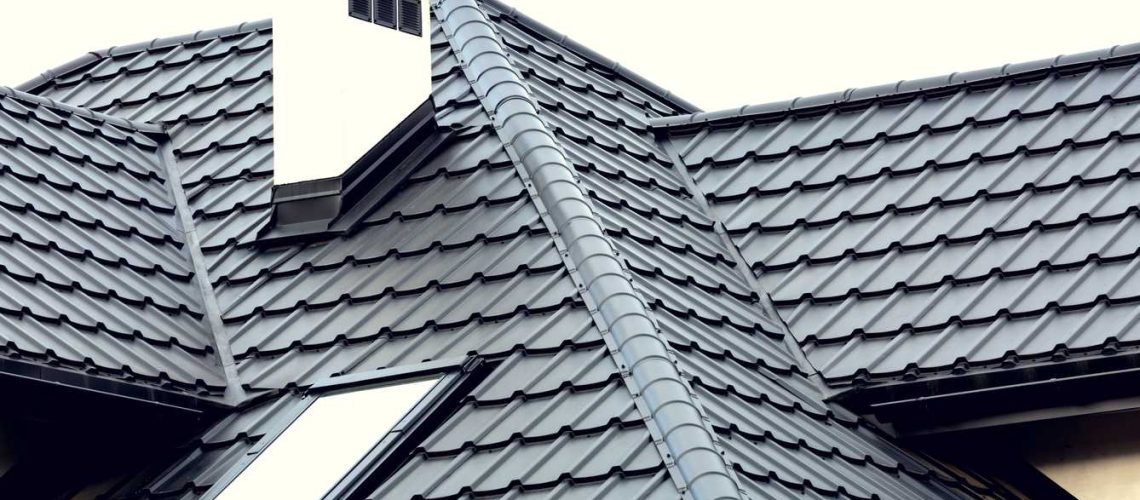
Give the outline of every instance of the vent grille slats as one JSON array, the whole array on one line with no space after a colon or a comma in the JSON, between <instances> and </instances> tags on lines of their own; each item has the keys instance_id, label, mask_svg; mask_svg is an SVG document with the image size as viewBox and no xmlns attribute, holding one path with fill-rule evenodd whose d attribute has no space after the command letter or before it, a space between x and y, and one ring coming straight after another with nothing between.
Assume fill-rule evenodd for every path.
<instances>
[{"instance_id":1,"label":"vent grille slats","mask_svg":"<svg viewBox=\"0 0 1140 500\"><path fill-rule=\"evenodd\" d=\"M349 0L349 16L366 21L371 21L370 0Z\"/></svg>"},{"instance_id":2,"label":"vent grille slats","mask_svg":"<svg viewBox=\"0 0 1140 500\"><path fill-rule=\"evenodd\" d=\"M397 27L397 0L374 0L374 14L373 21L375 24L393 29Z\"/></svg>"},{"instance_id":3,"label":"vent grille slats","mask_svg":"<svg viewBox=\"0 0 1140 500\"><path fill-rule=\"evenodd\" d=\"M422 21L421 4L420 0L400 0L399 21L399 30L403 32L419 36L422 34Z\"/></svg>"}]
</instances>

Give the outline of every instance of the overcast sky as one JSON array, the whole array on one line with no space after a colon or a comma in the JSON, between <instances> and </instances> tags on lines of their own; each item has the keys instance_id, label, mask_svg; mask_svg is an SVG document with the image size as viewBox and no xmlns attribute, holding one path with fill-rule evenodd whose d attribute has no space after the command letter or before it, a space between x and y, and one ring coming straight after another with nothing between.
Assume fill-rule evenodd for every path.
<instances>
[{"instance_id":1,"label":"overcast sky","mask_svg":"<svg viewBox=\"0 0 1140 500\"><path fill-rule=\"evenodd\" d=\"M1140 1L963 0L928 2L909 0L824 1L689 0L507 0L511 4L707 110L718 109L965 70L969 70L1140 41ZM0 72L0 84L14 86L85 51L265 17L259 0L198 0L192 3L163 0L66 0L51 2L6 2L0 9L0 46L4 47Z\"/></svg>"}]
</instances>

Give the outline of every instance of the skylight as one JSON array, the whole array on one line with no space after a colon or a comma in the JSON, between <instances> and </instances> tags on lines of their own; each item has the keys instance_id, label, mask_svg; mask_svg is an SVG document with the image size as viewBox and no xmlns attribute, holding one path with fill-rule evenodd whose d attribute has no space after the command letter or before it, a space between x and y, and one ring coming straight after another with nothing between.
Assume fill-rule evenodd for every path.
<instances>
[{"instance_id":1,"label":"skylight","mask_svg":"<svg viewBox=\"0 0 1140 500\"><path fill-rule=\"evenodd\" d=\"M292 499L317 499L323 496L362 459L443 379L442 375L411 382L359 388L318 396L217 498L224 500L241 500L261 498Z\"/></svg>"}]
</instances>

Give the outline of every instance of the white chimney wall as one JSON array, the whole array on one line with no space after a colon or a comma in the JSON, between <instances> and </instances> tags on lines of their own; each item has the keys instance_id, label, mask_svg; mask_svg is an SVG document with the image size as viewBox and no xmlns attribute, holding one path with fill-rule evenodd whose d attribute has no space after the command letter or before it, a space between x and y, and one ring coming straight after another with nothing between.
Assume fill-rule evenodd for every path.
<instances>
[{"instance_id":1,"label":"white chimney wall","mask_svg":"<svg viewBox=\"0 0 1140 500\"><path fill-rule=\"evenodd\" d=\"M280 184L340 175L430 95L430 33L427 1L421 2L424 35L417 37L348 16L348 0L273 1L274 166L276 183Z\"/></svg>"}]
</instances>

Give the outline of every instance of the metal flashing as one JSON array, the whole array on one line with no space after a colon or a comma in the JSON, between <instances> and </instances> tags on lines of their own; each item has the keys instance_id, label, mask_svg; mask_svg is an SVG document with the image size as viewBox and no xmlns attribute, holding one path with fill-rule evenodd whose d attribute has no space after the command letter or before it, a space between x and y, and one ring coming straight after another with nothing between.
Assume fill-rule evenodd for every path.
<instances>
[{"instance_id":1,"label":"metal flashing","mask_svg":"<svg viewBox=\"0 0 1140 500\"><path fill-rule=\"evenodd\" d=\"M677 369L675 358L656 325L645 302L631 284L629 274L606 233L564 152L538 114L539 108L505 52L493 25L474 0L443 0L431 5L465 74L492 121L552 236L563 260L603 336L655 440L675 482L686 497L699 499L742 498L740 485L717 447L716 439L685 380Z\"/></svg>"},{"instance_id":2,"label":"metal flashing","mask_svg":"<svg viewBox=\"0 0 1140 500\"><path fill-rule=\"evenodd\" d=\"M369 210L392 195L393 191L420 162L447 140L448 133L436 126L432 104L429 98L384 137L341 175L274 186L272 199L274 215L271 223L262 228L258 241L265 245L309 239L332 237L352 229Z\"/></svg>"},{"instance_id":3,"label":"metal flashing","mask_svg":"<svg viewBox=\"0 0 1140 500\"><path fill-rule=\"evenodd\" d=\"M168 184L177 208L177 217L190 254L190 261L193 268L193 278L202 296L205 319L213 339L213 344L226 384L224 399L229 404L236 405L245 398L246 392L241 385L229 339L227 336L216 294L210 281L207 263L201 249L200 241L189 206L185 189L181 182L174 180ZM160 144L161 163L167 170L168 179L179 179L171 142L167 140Z\"/></svg>"}]
</instances>

